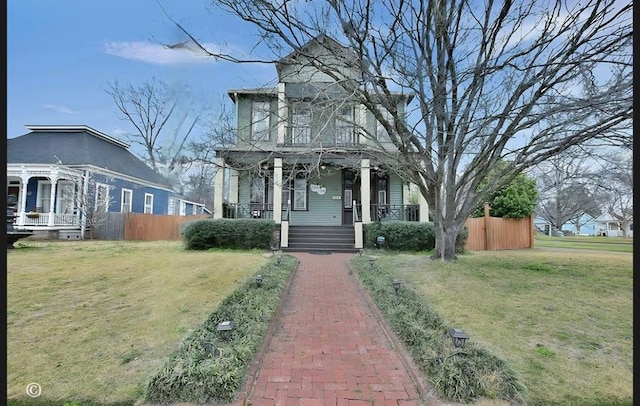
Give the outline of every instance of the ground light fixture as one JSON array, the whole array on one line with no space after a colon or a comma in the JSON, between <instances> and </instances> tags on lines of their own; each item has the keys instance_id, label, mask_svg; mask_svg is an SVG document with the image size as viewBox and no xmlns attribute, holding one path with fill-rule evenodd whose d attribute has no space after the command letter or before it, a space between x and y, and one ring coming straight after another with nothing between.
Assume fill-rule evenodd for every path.
<instances>
[{"instance_id":1,"label":"ground light fixture","mask_svg":"<svg viewBox=\"0 0 640 406\"><path fill-rule=\"evenodd\" d=\"M398 279L393 279L392 284L395 291L396 295L399 293L400 285L401 285L401 281Z\"/></svg>"},{"instance_id":2,"label":"ground light fixture","mask_svg":"<svg viewBox=\"0 0 640 406\"><path fill-rule=\"evenodd\" d=\"M218 324L217 327L217 331L220 331L225 340L229 338L230 331L233 329L234 325L235 324L231 321L227 320L228 321L223 321Z\"/></svg>"},{"instance_id":3,"label":"ground light fixture","mask_svg":"<svg viewBox=\"0 0 640 406\"><path fill-rule=\"evenodd\" d=\"M384 246L385 242L385 237L383 236L377 236L376 240L376 244L375 244L378 249L382 248Z\"/></svg>"},{"instance_id":4,"label":"ground light fixture","mask_svg":"<svg viewBox=\"0 0 640 406\"><path fill-rule=\"evenodd\" d=\"M369 260L370 266L372 270L374 266L376 261L376 258L372 257L370 257Z\"/></svg>"},{"instance_id":5,"label":"ground light fixture","mask_svg":"<svg viewBox=\"0 0 640 406\"><path fill-rule=\"evenodd\" d=\"M360 248L362 249L359 249L359 255L361 258L364 253L364 249Z\"/></svg>"},{"instance_id":6,"label":"ground light fixture","mask_svg":"<svg viewBox=\"0 0 640 406\"><path fill-rule=\"evenodd\" d=\"M459 348L464 347L466 343L466 342L469 338L468 334L463 330L459 328L453 328L449 330L449 335L451 336L454 347Z\"/></svg>"},{"instance_id":7,"label":"ground light fixture","mask_svg":"<svg viewBox=\"0 0 640 406\"><path fill-rule=\"evenodd\" d=\"M280 265L282 260L282 254L280 253L277 257L277 265Z\"/></svg>"},{"instance_id":8,"label":"ground light fixture","mask_svg":"<svg viewBox=\"0 0 640 406\"><path fill-rule=\"evenodd\" d=\"M263 279L262 275L258 274L260 275L256 275L255 280L255 281L259 288L260 287L263 285Z\"/></svg>"}]
</instances>

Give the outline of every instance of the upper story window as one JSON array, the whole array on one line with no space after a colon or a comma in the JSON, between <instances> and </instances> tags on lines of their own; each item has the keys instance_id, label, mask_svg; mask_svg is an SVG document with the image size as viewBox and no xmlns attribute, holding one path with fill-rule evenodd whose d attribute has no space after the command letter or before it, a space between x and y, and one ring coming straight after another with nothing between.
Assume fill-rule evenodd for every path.
<instances>
[{"instance_id":1,"label":"upper story window","mask_svg":"<svg viewBox=\"0 0 640 406\"><path fill-rule=\"evenodd\" d=\"M335 140L336 144L351 144L355 142L354 107L350 105L341 106L336 113L335 130Z\"/></svg>"},{"instance_id":2,"label":"upper story window","mask_svg":"<svg viewBox=\"0 0 640 406\"><path fill-rule=\"evenodd\" d=\"M305 144L309 143L311 139L312 121L312 111L310 106L306 103L297 103L292 106L291 110L291 142L294 144Z\"/></svg>"},{"instance_id":3,"label":"upper story window","mask_svg":"<svg viewBox=\"0 0 640 406\"><path fill-rule=\"evenodd\" d=\"M268 141L270 138L270 102L266 101L254 101L252 104L252 123L251 127L252 131L251 138L258 141Z\"/></svg>"},{"instance_id":4,"label":"upper story window","mask_svg":"<svg viewBox=\"0 0 640 406\"><path fill-rule=\"evenodd\" d=\"M123 188L122 190L121 203L121 212L124 213L128 213L132 211L132 190Z\"/></svg>"},{"instance_id":5,"label":"upper story window","mask_svg":"<svg viewBox=\"0 0 640 406\"><path fill-rule=\"evenodd\" d=\"M385 127L379 122L377 122L376 135L378 141L383 142L390 142L391 139ZM385 107L379 106L379 110L386 122L392 127L394 126L394 119L392 115Z\"/></svg>"}]
</instances>

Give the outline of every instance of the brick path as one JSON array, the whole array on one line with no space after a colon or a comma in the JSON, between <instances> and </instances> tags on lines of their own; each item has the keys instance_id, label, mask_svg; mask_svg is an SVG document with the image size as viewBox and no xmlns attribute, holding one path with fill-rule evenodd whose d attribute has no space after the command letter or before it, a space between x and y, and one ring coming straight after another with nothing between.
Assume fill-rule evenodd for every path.
<instances>
[{"instance_id":1,"label":"brick path","mask_svg":"<svg viewBox=\"0 0 640 406\"><path fill-rule=\"evenodd\" d=\"M417 378L415 367L408 364L406 355L393 343L395 339L387 335L379 320L377 311L361 292L355 275L351 275L346 263L353 254L336 253L328 255L317 255L309 253L293 253L300 262L270 339L267 343L255 378L242 404L278 406L311 406L315 405L362 406L369 405L400 406L425 404L421 397L421 379Z\"/></svg>"}]
</instances>

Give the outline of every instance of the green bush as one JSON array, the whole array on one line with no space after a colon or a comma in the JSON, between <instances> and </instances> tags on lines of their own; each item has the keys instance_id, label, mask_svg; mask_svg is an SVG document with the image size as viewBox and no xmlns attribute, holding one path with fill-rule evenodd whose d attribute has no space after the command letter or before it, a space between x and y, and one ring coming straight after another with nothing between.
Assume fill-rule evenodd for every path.
<instances>
[{"instance_id":1,"label":"green bush","mask_svg":"<svg viewBox=\"0 0 640 406\"><path fill-rule=\"evenodd\" d=\"M213 248L246 249L266 249L270 248L273 238L275 227L275 222L271 220L253 219L206 219L190 222L184 227L183 238L187 249L194 250L205 250Z\"/></svg>"},{"instance_id":2,"label":"green bush","mask_svg":"<svg viewBox=\"0 0 640 406\"><path fill-rule=\"evenodd\" d=\"M145 401L163 404L181 402L193 402L201 404L226 404L234 400L246 379L249 365L257 353L280 306L281 300L297 262L294 257L284 256L279 265L273 261L268 263L229 296L225 298L214 312L195 330L188 335L157 373L150 377L146 386ZM218 323L228 320L233 322L233 329L228 331L217 331ZM263 276L262 286L257 285L254 278L258 274Z\"/></svg>"},{"instance_id":3,"label":"green bush","mask_svg":"<svg viewBox=\"0 0 640 406\"><path fill-rule=\"evenodd\" d=\"M432 223L392 221L388 222L375 222L364 225L365 236L363 241L366 248L374 248L378 236L385 236L385 247L391 250L404 251L427 251L435 249L435 231ZM456 252L462 253L468 237L468 231L465 226L458 236L456 242Z\"/></svg>"},{"instance_id":4,"label":"green bush","mask_svg":"<svg viewBox=\"0 0 640 406\"><path fill-rule=\"evenodd\" d=\"M351 261L359 278L395 333L405 345L416 365L430 380L438 394L443 400L467 403L471 403L481 398L509 400L513 405L525 404L528 398L526 387L521 383L513 369L505 362L473 342L469 342L460 351L454 348L448 333L450 329L422 296L404 283L396 295L391 283L396 276L378 263L374 272L364 257L354 257Z\"/></svg>"}]
</instances>

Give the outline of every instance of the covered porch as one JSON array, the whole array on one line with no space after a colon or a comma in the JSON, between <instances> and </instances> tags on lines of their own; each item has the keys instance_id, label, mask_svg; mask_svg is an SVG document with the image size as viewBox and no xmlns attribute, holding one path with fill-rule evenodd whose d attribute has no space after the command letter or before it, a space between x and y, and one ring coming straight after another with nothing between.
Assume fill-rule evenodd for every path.
<instances>
[{"instance_id":1,"label":"covered porch","mask_svg":"<svg viewBox=\"0 0 640 406\"><path fill-rule=\"evenodd\" d=\"M84 188L84 175L83 171L56 165L9 165L7 167L7 195L16 195L17 201L14 225L15 230L26 230L31 231L80 230L82 222L81 212L78 208L77 201Z\"/></svg>"}]
</instances>

